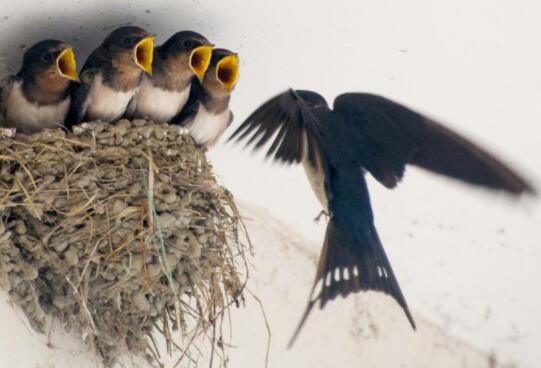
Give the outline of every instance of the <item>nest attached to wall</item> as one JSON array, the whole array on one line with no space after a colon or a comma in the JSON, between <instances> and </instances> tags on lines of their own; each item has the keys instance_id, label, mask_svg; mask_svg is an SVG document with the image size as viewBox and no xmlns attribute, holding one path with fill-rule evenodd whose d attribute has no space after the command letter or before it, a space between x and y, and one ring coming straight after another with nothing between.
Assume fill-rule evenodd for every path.
<instances>
[{"instance_id":1,"label":"nest attached to wall","mask_svg":"<svg viewBox=\"0 0 541 368\"><path fill-rule=\"evenodd\" d=\"M112 366L123 353L130 352L150 358L158 356L155 346L156 334L164 335L168 349L177 344L172 340L172 330L178 329L190 335L215 336L216 321L229 306L242 300L244 265L243 250L238 240L239 216L232 198L226 190L218 185L204 154L179 127L139 120L133 122L123 120L115 124L86 123L76 128L73 134L59 130L49 130L29 136L0 139L0 286L7 290L11 299L22 308L34 328L43 332L51 319L59 320L67 330L79 332L86 343L98 353L106 366ZM210 344L220 345L218 339L210 337Z\"/></svg>"}]
</instances>

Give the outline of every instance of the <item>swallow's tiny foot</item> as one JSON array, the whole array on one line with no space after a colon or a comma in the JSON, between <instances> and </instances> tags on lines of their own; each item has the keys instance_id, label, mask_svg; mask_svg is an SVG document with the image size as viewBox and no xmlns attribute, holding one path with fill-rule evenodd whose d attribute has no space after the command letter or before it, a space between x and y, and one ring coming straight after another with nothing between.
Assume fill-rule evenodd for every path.
<instances>
[{"instance_id":1,"label":"swallow's tiny foot","mask_svg":"<svg viewBox=\"0 0 541 368\"><path fill-rule=\"evenodd\" d=\"M16 132L16 128L0 128L0 139L3 138L12 138L15 136Z\"/></svg>"},{"instance_id":2,"label":"swallow's tiny foot","mask_svg":"<svg viewBox=\"0 0 541 368\"><path fill-rule=\"evenodd\" d=\"M316 223L320 221L321 217L324 216L328 218L329 217L329 213L327 211L323 210L314 218L314 222L316 222Z\"/></svg>"}]
</instances>

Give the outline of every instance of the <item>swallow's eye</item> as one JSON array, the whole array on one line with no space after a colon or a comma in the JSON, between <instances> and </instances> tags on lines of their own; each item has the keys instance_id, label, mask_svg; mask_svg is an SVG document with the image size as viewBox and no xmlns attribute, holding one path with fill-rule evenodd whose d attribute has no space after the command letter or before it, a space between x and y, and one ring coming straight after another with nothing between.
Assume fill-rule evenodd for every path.
<instances>
[{"instance_id":1,"label":"swallow's eye","mask_svg":"<svg viewBox=\"0 0 541 368\"><path fill-rule=\"evenodd\" d=\"M185 46L183 47L190 48L192 47L192 41L188 40L187 40L185 41L184 41L183 45Z\"/></svg>"},{"instance_id":2,"label":"swallow's eye","mask_svg":"<svg viewBox=\"0 0 541 368\"><path fill-rule=\"evenodd\" d=\"M129 46L132 44L132 39L128 37L127 37L123 39L122 42L124 45Z\"/></svg>"},{"instance_id":3,"label":"swallow's eye","mask_svg":"<svg viewBox=\"0 0 541 368\"><path fill-rule=\"evenodd\" d=\"M49 62L53 59L53 55L51 53L47 53L43 55L42 58L44 61Z\"/></svg>"}]
</instances>

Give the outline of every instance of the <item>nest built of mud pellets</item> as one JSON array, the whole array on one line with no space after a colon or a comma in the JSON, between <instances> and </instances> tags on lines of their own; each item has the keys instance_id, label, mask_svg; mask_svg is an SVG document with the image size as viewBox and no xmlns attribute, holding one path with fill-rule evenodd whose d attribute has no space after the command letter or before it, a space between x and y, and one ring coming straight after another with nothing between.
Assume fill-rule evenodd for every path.
<instances>
[{"instance_id":1,"label":"nest built of mud pellets","mask_svg":"<svg viewBox=\"0 0 541 368\"><path fill-rule=\"evenodd\" d=\"M179 343L171 340L172 331L178 329L188 336L206 335L211 344L220 346L216 323L228 306L241 300L244 281L239 274L245 274L243 251L238 241L239 217L234 203L228 192L217 184L204 154L179 127L139 120L132 122L123 120L115 124L85 123L69 134L59 129L21 137L0 139L0 285L9 293L10 299L22 308L34 328L44 333L51 319L59 320L67 330L77 332L108 366L112 366L125 351L156 359L155 339L163 334L168 348Z\"/></svg>"}]
</instances>

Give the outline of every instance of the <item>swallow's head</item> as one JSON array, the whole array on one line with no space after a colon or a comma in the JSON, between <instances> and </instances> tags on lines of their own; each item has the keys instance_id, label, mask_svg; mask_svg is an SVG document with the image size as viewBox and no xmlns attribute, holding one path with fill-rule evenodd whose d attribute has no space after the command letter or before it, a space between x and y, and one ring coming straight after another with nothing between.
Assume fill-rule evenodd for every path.
<instances>
[{"instance_id":1,"label":"swallow's head","mask_svg":"<svg viewBox=\"0 0 541 368\"><path fill-rule=\"evenodd\" d=\"M112 59L128 60L148 74L152 74L152 66L154 51L154 35L141 28L134 26L125 26L116 29L107 36L101 46L111 54Z\"/></svg>"},{"instance_id":2,"label":"swallow's head","mask_svg":"<svg viewBox=\"0 0 541 368\"><path fill-rule=\"evenodd\" d=\"M75 57L72 47L61 41L55 40L45 40L37 43L28 49L23 56L23 62L20 74L27 78L34 79L38 78L53 81L58 81L58 84L67 85L69 81L79 81Z\"/></svg>"},{"instance_id":3,"label":"swallow's head","mask_svg":"<svg viewBox=\"0 0 541 368\"><path fill-rule=\"evenodd\" d=\"M203 35L192 31L181 31L170 37L160 48L160 56L166 63L168 67L173 73L180 74L187 72L192 76L195 75L201 82L210 63L212 54L213 46Z\"/></svg>"},{"instance_id":4,"label":"swallow's head","mask_svg":"<svg viewBox=\"0 0 541 368\"><path fill-rule=\"evenodd\" d=\"M203 81L203 86L212 93L216 93L229 95L236 85L239 77L239 58L237 54L231 51L224 49L215 49L213 53L208 71Z\"/></svg>"}]
</instances>

